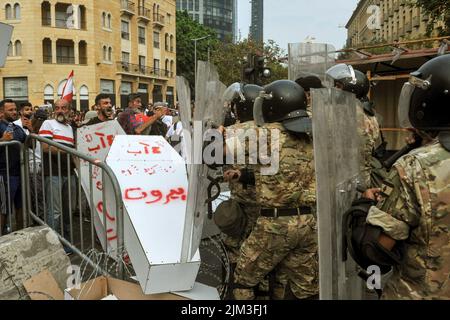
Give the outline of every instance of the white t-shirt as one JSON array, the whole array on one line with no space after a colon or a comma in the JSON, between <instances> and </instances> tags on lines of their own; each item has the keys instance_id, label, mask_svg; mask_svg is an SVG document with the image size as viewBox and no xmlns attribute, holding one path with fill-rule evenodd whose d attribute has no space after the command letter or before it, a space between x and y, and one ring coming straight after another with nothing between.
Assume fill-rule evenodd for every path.
<instances>
[{"instance_id":1,"label":"white t-shirt","mask_svg":"<svg viewBox=\"0 0 450 320\"><path fill-rule=\"evenodd\" d=\"M41 160L41 146L39 142L40 141L36 141L36 148L35 146L34 151L33 153L33 149L29 149L29 161L30 171L32 175L34 171L34 165L36 162L36 170L38 173ZM19 118L18 120L14 122L14 124L22 128L26 135L28 136L30 133L28 129L23 127L22 120Z\"/></svg>"},{"instance_id":2,"label":"white t-shirt","mask_svg":"<svg viewBox=\"0 0 450 320\"><path fill-rule=\"evenodd\" d=\"M42 125L39 132L39 135L45 138L47 138L59 143L63 144L69 147L74 147L75 143L74 137L73 130L71 126L67 124L62 124L54 119L46 120Z\"/></svg>"}]
</instances>

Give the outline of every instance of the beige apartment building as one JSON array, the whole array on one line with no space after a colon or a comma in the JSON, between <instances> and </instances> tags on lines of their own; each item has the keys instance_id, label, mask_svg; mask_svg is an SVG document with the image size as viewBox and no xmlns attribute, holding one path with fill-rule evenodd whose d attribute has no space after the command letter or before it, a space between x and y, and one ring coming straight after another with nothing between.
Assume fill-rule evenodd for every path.
<instances>
[{"instance_id":1,"label":"beige apartment building","mask_svg":"<svg viewBox=\"0 0 450 320\"><path fill-rule=\"evenodd\" d=\"M387 43L392 43L396 41L409 40L423 38L426 32L426 28L429 18L427 15L422 14L421 9L407 4L412 0L360 0L357 6L346 26L348 33L347 47L356 47L369 44L376 42Z\"/></svg>"},{"instance_id":2,"label":"beige apartment building","mask_svg":"<svg viewBox=\"0 0 450 320\"><path fill-rule=\"evenodd\" d=\"M167 101L170 105L174 104L176 65L175 24L176 0L139 0L135 2L124 0L76 0L70 1L0 0L0 21L14 26L5 67L0 69L0 97L13 99L19 101L30 101L34 106L53 102L61 95L67 76L74 70L74 88L75 92L74 105L80 110L88 110L94 103L95 96L99 93L110 94L115 106L125 108L127 95L132 92L141 92L144 102Z\"/></svg>"}]
</instances>

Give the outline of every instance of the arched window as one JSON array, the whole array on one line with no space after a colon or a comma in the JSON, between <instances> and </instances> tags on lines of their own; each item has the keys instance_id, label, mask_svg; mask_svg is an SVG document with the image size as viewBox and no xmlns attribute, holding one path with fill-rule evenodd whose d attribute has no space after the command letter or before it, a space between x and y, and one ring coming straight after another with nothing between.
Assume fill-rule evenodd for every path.
<instances>
[{"instance_id":1,"label":"arched window","mask_svg":"<svg viewBox=\"0 0 450 320\"><path fill-rule=\"evenodd\" d=\"M44 100L45 102L49 102L53 103L54 99L54 90L53 86L52 86L48 84L48 85L45 86L44 91Z\"/></svg>"},{"instance_id":2,"label":"arched window","mask_svg":"<svg viewBox=\"0 0 450 320\"><path fill-rule=\"evenodd\" d=\"M108 52L108 61L110 61L111 63L112 59L112 47L109 47Z\"/></svg>"},{"instance_id":3,"label":"arched window","mask_svg":"<svg viewBox=\"0 0 450 320\"><path fill-rule=\"evenodd\" d=\"M107 47L105 46L103 46L103 60L106 61L107 59Z\"/></svg>"},{"instance_id":4,"label":"arched window","mask_svg":"<svg viewBox=\"0 0 450 320\"><path fill-rule=\"evenodd\" d=\"M165 50L168 51L169 51L169 34L166 33L165 36Z\"/></svg>"},{"instance_id":5,"label":"arched window","mask_svg":"<svg viewBox=\"0 0 450 320\"><path fill-rule=\"evenodd\" d=\"M13 45L11 41L8 46L8 49L7 56L11 57L12 55L13 57Z\"/></svg>"},{"instance_id":6,"label":"arched window","mask_svg":"<svg viewBox=\"0 0 450 320\"><path fill-rule=\"evenodd\" d=\"M89 109L89 91L87 86L84 85L80 87L80 107L81 111L88 111Z\"/></svg>"},{"instance_id":7,"label":"arched window","mask_svg":"<svg viewBox=\"0 0 450 320\"><path fill-rule=\"evenodd\" d=\"M16 40L15 45L15 55L18 56L22 56L22 45L20 40Z\"/></svg>"},{"instance_id":8,"label":"arched window","mask_svg":"<svg viewBox=\"0 0 450 320\"><path fill-rule=\"evenodd\" d=\"M169 59L166 59L165 61L165 65L164 72L166 77L170 76L169 75Z\"/></svg>"},{"instance_id":9,"label":"arched window","mask_svg":"<svg viewBox=\"0 0 450 320\"><path fill-rule=\"evenodd\" d=\"M20 6L17 2L14 6L14 19L18 20L21 19L21 11Z\"/></svg>"},{"instance_id":10,"label":"arched window","mask_svg":"<svg viewBox=\"0 0 450 320\"><path fill-rule=\"evenodd\" d=\"M174 46L173 41L174 43L173 39L174 41L174 36L172 35L170 35L170 51L173 52L174 52Z\"/></svg>"},{"instance_id":11,"label":"arched window","mask_svg":"<svg viewBox=\"0 0 450 320\"><path fill-rule=\"evenodd\" d=\"M12 8L10 4L6 4L5 9L5 16L6 20L11 20L12 18Z\"/></svg>"},{"instance_id":12,"label":"arched window","mask_svg":"<svg viewBox=\"0 0 450 320\"><path fill-rule=\"evenodd\" d=\"M174 68L174 62L175 61L171 60L170 65L170 70L171 76L173 76Z\"/></svg>"},{"instance_id":13,"label":"arched window","mask_svg":"<svg viewBox=\"0 0 450 320\"><path fill-rule=\"evenodd\" d=\"M112 17L110 13L108 13L107 18L107 28L111 29L111 21Z\"/></svg>"},{"instance_id":14,"label":"arched window","mask_svg":"<svg viewBox=\"0 0 450 320\"><path fill-rule=\"evenodd\" d=\"M65 79L61 81L58 86L58 92L57 90L58 96L60 98L63 92L64 87L67 81L66 79ZM76 100L75 93L76 95L76 90L74 86L73 89L73 100Z\"/></svg>"},{"instance_id":15,"label":"arched window","mask_svg":"<svg viewBox=\"0 0 450 320\"><path fill-rule=\"evenodd\" d=\"M102 14L102 26L105 27L106 27L106 14L104 11Z\"/></svg>"}]
</instances>

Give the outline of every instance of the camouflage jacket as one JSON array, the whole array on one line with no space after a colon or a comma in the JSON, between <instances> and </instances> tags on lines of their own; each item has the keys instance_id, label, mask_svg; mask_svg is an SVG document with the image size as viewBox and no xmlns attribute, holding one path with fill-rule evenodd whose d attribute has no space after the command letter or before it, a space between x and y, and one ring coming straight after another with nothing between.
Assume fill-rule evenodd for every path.
<instances>
[{"instance_id":1,"label":"camouflage jacket","mask_svg":"<svg viewBox=\"0 0 450 320\"><path fill-rule=\"evenodd\" d=\"M387 235L398 241L404 240L406 250L404 260L401 265L395 267L393 275L386 285L383 295L383 299L450 299L450 154L439 143L435 142L414 151L398 160L390 174L382 189L386 197L377 206L370 209L367 219L368 223L382 228Z\"/></svg>"},{"instance_id":2,"label":"camouflage jacket","mask_svg":"<svg viewBox=\"0 0 450 320\"><path fill-rule=\"evenodd\" d=\"M264 170L270 165L259 165L256 171L256 187L258 199L262 208L294 208L302 206L308 206L315 207L316 199L316 183L312 141L306 136L302 138L296 137L290 133L279 123L269 123L260 128L260 132L265 132L268 136L268 150L273 161L279 163L273 163L272 166L276 165L278 170L269 174L265 174Z\"/></svg>"},{"instance_id":3,"label":"camouflage jacket","mask_svg":"<svg viewBox=\"0 0 450 320\"><path fill-rule=\"evenodd\" d=\"M257 206L258 204L256 197L256 189L254 185L244 185L239 182L229 182L229 186L231 193L231 198L235 200L240 203L252 206ZM246 131L250 129L256 129L255 125L253 121L248 122L235 124L226 128L226 139L240 139L235 143L239 142L243 142L244 136ZM224 172L231 169L239 170L246 169L252 170L254 169L252 165L248 165L248 148L245 148L246 151L245 156L245 160L247 164L241 164L237 163L232 165L224 165Z\"/></svg>"},{"instance_id":4,"label":"camouflage jacket","mask_svg":"<svg viewBox=\"0 0 450 320\"><path fill-rule=\"evenodd\" d=\"M360 166L362 174L363 181L366 187L370 187L370 178L372 167L372 154L375 149L381 144L381 138L380 129L377 118L374 116L368 116L364 111L362 107L357 107L358 117L358 133L361 138L361 145Z\"/></svg>"}]
</instances>

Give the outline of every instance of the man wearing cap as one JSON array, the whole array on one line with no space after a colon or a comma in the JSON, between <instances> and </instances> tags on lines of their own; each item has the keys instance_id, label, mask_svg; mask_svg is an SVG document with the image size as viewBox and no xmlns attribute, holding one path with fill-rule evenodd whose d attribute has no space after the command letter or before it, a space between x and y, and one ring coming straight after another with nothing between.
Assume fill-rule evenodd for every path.
<instances>
[{"instance_id":1,"label":"man wearing cap","mask_svg":"<svg viewBox=\"0 0 450 320\"><path fill-rule=\"evenodd\" d=\"M118 119L119 124L121 125L127 135L141 135L151 126L160 118L155 115L151 117L141 125L136 118L136 114L139 113L139 110L142 106L141 96L137 93L133 93L128 96L128 105L127 109L119 114Z\"/></svg>"}]
</instances>

